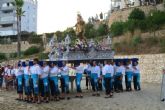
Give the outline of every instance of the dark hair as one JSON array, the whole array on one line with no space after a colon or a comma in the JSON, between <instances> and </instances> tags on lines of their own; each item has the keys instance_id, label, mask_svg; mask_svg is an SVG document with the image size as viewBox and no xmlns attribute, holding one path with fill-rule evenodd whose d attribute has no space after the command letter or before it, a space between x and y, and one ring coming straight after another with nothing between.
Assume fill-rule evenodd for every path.
<instances>
[{"instance_id":1,"label":"dark hair","mask_svg":"<svg viewBox=\"0 0 165 110\"><path fill-rule=\"evenodd\" d=\"M36 58L32 60L35 61L37 64L39 62L38 58Z\"/></svg>"}]
</instances>

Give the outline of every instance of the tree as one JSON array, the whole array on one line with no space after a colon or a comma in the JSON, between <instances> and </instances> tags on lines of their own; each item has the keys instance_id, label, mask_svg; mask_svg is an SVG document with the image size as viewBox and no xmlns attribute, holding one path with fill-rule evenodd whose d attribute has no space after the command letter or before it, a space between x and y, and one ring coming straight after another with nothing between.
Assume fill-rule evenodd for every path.
<instances>
[{"instance_id":1,"label":"tree","mask_svg":"<svg viewBox=\"0 0 165 110\"><path fill-rule=\"evenodd\" d=\"M15 0L14 5L16 8L17 22L17 56L20 57L21 51L21 18L25 12L25 11L22 10L22 8L24 4L24 0Z\"/></svg>"},{"instance_id":2,"label":"tree","mask_svg":"<svg viewBox=\"0 0 165 110\"><path fill-rule=\"evenodd\" d=\"M155 37L156 35L156 31L160 29L161 29L162 25L163 27L165 23L165 12L164 11L160 11L154 10L156 11L151 11L149 15L146 20L147 28L150 32L154 34L153 36Z\"/></svg>"},{"instance_id":3,"label":"tree","mask_svg":"<svg viewBox=\"0 0 165 110\"><path fill-rule=\"evenodd\" d=\"M112 36L118 36L123 34L124 27L124 23L121 21L119 22L115 22L111 25L110 30L111 35L112 33Z\"/></svg>"},{"instance_id":4,"label":"tree","mask_svg":"<svg viewBox=\"0 0 165 110\"><path fill-rule=\"evenodd\" d=\"M95 28L94 30L94 25L91 23L87 23L85 26L85 34L84 32L85 37L89 39L92 38L96 37L96 33L97 35Z\"/></svg>"},{"instance_id":5,"label":"tree","mask_svg":"<svg viewBox=\"0 0 165 110\"><path fill-rule=\"evenodd\" d=\"M108 34L108 31L109 29L107 24L101 23L98 28L97 31L98 32L97 35L99 36L103 36Z\"/></svg>"},{"instance_id":6,"label":"tree","mask_svg":"<svg viewBox=\"0 0 165 110\"><path fill-rule=\"evenodd\" d=\"M130 14L128 18L129 20L133 20L131 19L136 20L144 20L145 19L145 15L144 11L140 10L139 8L135 8Z\"/></svg>"}]
</instances>

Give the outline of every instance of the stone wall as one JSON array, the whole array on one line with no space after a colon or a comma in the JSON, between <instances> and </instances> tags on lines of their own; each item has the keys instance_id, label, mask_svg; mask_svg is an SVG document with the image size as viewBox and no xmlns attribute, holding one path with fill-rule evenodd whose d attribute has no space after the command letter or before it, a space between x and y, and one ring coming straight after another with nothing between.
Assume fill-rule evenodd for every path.
<instances>
[{"instance_id":1,"label":"stone wall","mask_svg":"<svg viewBox=\"0 0 165 110\"><path fill-rule=\"evenodd\" d=\"M159 4L161 5L154 6L150 5L148 6L144 6L132 7L120 10L116 11L112 13L109 19L109 25L110 27L112 23L118 21L126 21L127 20L129 15L132 11L134 8L138 8L144 11L147 16L151 10L164 10L164 8L163 4Z\"/></svg>"},{"instance_id":2,"label":"stone wall","mask_svg":"<svg viewBox=\"0 0 165 110\"><path fill-rule=\"evenodd\" d=\"M17 52L17 43L14 43L10 44L0 45L0 53L13 53ZM22 42L21 45L21 51L25 51L27 49L32 46L32 45L27 42Z\"/></svg>"},{"instance_id":3,"label":"stone wall","mask_svg":"<svg viewBox=\"0 0 165 110\"><path fill-rule=\"evenodd\" d=\"M135 55L121 56L119 55L114 57L117 58L139 58L139 64L141 72L141 80L142 82L157 83L161 83L162 79L162 70L165 66L165 54L151 54L147 55Z\"/></svg>"}]
</instances>

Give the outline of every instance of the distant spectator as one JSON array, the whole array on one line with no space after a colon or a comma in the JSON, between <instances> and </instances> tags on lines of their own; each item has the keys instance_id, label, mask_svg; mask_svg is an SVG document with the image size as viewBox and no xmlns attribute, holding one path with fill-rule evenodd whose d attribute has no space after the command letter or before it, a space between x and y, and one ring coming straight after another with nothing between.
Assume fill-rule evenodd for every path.
<instances>
[{"instance_id":1,"label":"distant spectator","mask_svg":"<svg viewBox=\"0 0 165 110\"><path fill-rule=\"evenodd\" d=\"M4 70L2 66L0 64L0 91L2 88L3 78L3 74Z\"/></svg>"}]
</instances>

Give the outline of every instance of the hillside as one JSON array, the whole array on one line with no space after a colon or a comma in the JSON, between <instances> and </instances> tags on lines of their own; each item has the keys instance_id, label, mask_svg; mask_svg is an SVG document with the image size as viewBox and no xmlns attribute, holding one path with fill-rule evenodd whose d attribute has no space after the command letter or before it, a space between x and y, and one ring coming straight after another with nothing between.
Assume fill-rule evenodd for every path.
<instances>
[{"instance_id":1,"label":"hillside","mask_svg":"<svg viewBox=\"0 0 165 110\"><path fill-rule=\"evenodd\" d=\"M163 30L159 30L155 32L155 37L152 35L154 34L153 32L149 33L150 32L143 33L142 34L140 30L136 30L135 34L132 38L131 33L128 33L130 32L124 34L124 35L114 37L113 40L113 49L115 49L117 55L121 55L138 54L136 55L141 54L152 54L165 53L165 29L161 29Z\"/></svg>"},{"instance_id":2,"label":"hillside","mask_svg":"<svg viewBox=\"0 0 165 110\"><path fill-rule=\"evenodd\" d=\"M132 54L152 54L165 53L165 13L163 4L159 4L161 5L151 6L144 6L121 10L112 13L112 14L109 21L110 31L110 33L113 38L113 48L116 52L116 54L123 54L127 55Z\"/></svg>"}]
</instances>

